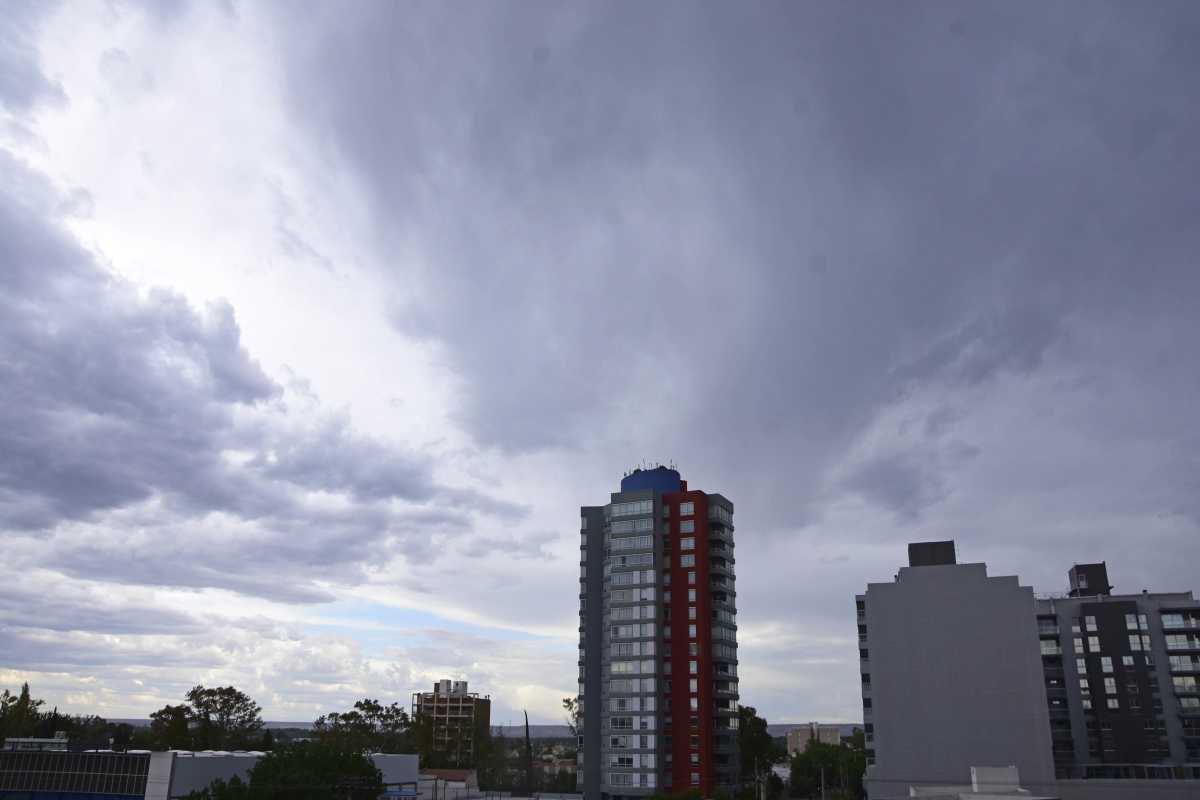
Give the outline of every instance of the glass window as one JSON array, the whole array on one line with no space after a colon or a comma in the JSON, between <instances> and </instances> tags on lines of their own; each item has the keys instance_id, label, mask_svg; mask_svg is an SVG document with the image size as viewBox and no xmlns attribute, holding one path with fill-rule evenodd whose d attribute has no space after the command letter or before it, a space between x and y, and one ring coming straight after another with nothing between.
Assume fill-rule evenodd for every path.
<instances>
[{"instance_id":1,"label":"glass window","mask_svg":"<svg viewBox=\"0 0 1200 800\"><path fill-rule=\"evenodd\" d=\"M1079 653L1084 652L1083 643L1083 639L1080 637L1075 637L1073 640L1073 644L1075 652Z\"/></svg>"},{"instance_id":2,"label":"glass window","mask_svg":"<svg viewBox=\"0 0 1200 800\"><path fill-rule=\"evenodd\" d=\"M1123 666L1128 667L1134 667L1134 657L1126 655L1122 657L1122 662Z\"/></svg>"},{"instance_id":3,"label":"glass window","mask_svg":"<svg viewBox=\"0 0 1200 800\"><path fill-rule=\"evenodd\" d=\"M1115 694L1117 690L1115 682L1115 678L1105 678L1104 681L1106 694Z\"/></svg>"},{"instance_id":4,"label":"glass window","mask_svg":"<svg viewBox=\"0 0 1200 800\"><path fill-rule=\"evenodd\" d=\"M1112 658L1106 656L1101 658L1101 662L1102 672L1107 673L1113 673L1113 667Z\"/></svg>"},{"instance_id":5,"label":"glass window","mask_svg":"<svg viewBox=\"0 0 1200 800\"><path fill-rule=\"evenodd\" d=\"M1079 678L1079 687L1082 692L1086 692L1090 691L1088 679L1084 678Z\"/></svg>"},{"instance_id":6,"label":"glass window","mask_svg":"<svg viewBox=\"0 0 1200 800\"><path fill-rule=\"evenodd\" d=\"M1131 651L1138 652L1142 651L1141 644L1141 640L1140 636L1135 634L1128 637L1129 645Z\"/></svg>"},{"instance_id":7,"label":"glass window","mask_svg":"<svg viewBox=\"0 0 1200 800\"><path fill-rule=\"evenodd\" d=\"M1099 653L1100 650L1099 639L1097 636L1088 636L1088 647L1089 651L1095 653Z\"/></svg>"},{"instance_id":8,"label":"glass window","mask_svg":"<svg viewBox=\"0 0 1200 800\"><path fill-rule=\"evenodd\" d=\"M691 550L695 549L695 537L685 537L680 540L680 550Z\"/></svg>"},{"instance_id":9,"label":"glass window","mask_svg":"<svg viewBox=\"0 0 1200 800\"><path fill-rule=\"evenodd\" d=\"M1125 614L1125 623L1128 630L1137 630L1137 618L1136 614Z\"/></svg>"},{"instance_id":10,"label":"glass window","mask_svg":"<svg viewBox=\"0 0 1200 800\"><path fill-rule=\"evenodd\" d=\"M693 675L698 673L698 661L694 660L689 660L689 674L693 674Z\"/></svg>"},{"instance_id":11,"label":"glass window","mask_svg":"<svg viewBox=\"0 0 1200 800\"><path fill-rule=\"evenodd\" d=\"M688 618L693 620L696 619L696 606L689 606L688 611Z\"/></svg>"},{"instance_id":12,"label":"glass window","mask_svg":"<svg viewBox=\"0 0 1200 800\"><path fill-rule=\"evenodd\" d=\"M680 515L683 516L694 515L694 502L685 502L680 504Z\"/></svg>"},{"instance_id":13,"label":"glass window","mask_svg":"<svg viewBox=\"0 0 1200 800\"><path fill-rule=\"evenodd\" d=\"M621 503L613 503L610 507L610 516L614 517L619 516L631 516L652 513L653 505L653 500L641 500Z\"/></svg>"},{"instance_id":14,"label":"glass window","mask_svg":"<svg viewBox=\"0 0 1200 800\"><path fill-rule=\"evenodd\" d=\"M1095 616L1085 616L1085 622L1087 631L1092 632L1098 631L1097 630L1096 620Z\"/></svg>"},{"instance_id":15,"label":"glass window","mask_svg":"<svg viewBox=\"0 0 1200 800\"><path fill-rule=\"evenodd\" d=\"M625 534L639 532L648 532L653 530L653 520L648 517L641 518L615 521L611 523L610 530L611 534Z\"/></svg>"},{"instance_id":16,"label":"glass window","mask_svg":"<svg viewBox=\"0 0 1200 800\"><path fill-rule=\"evenodd\" d=\"M1086 673L1086 659L1082 658L1076 658L1076 666L1077 672L1081 673Z\"/></svg>"},{"instance_id":17,"label":"glass window","mask_svg":"<svg viewBox=\"0 0 1200 800\"><path fill-rule=\"evenodd\" d=\"M680 533L693 533L695 530L695 525L694 520L689 519L687 520L682 520L679 524L679 529Z\"/></svg>"},{"instance_id":18,"label":"glass window","mask_svg":"<svg viewBox=\"0 0 1200 800\"><path fill-rule=\"evenodd\" d=\"M689 638L695 638L697 634L697 628L695 624L690 624L688 627L688 634Z\"/></svg>"},{"instance_id":19,"label":"glass window","mask_svg":"<svg viewBox=\"0 0 1200 800\"><path fill-rule=\"evenodd\" d=\"M688 589L688 602L692 603L696 602L696 589Z\"/></svg>"},{"instance_id":20,"label":"glass window","mask_svg":"<svg viewBox=\"0 0 1200 800\"><path fill-rule=\"evenodd\" d=\"M696 582L696 573L693 571L688 571L688 584L693 586Z\"/></svg>"},{"instance_id":21,"label":"glass window","mask_svg":"<svg viewBox=\"0 0 1200 800\"><path fill-rule=\"evenodd\" d=\"M1083 709L1088 710L1092 709L1092 702L1090 698L1086 697L1082 699L1081 704Z\"/></svg>"},{"instance_id":22,"label":"glass window","mask_svg":"<svg viewBox=\"0 0 1200 800\"><path fill-rule=\"evenodd\" d=\"M1146 614L1138 614L1139 624L1139 629L1143 631L1148 630L1148 619Z\"/></svg>"},{"instance_id":23,"label":"glass window","mask_svg":"<svg viewBox=\"0 0 1200 800\"><path fill-rule=\"evenodd\" d=\"M690 780L692 785L699 785L700 781L700 776L698 772L691 772L690 775Z\"/></svg>"},{"instance_id":24,"label":"glass window","mask_svg":"<svg viewBox=\"0 0 1200 800\"><path fill-rule=\"evenodd\" d=\"M690 710L694 711L698 711L698 697L693 696L689 698L689 702Z\"/></svg>"},{"instance_id":25,"label":"glass window","mask_svg":"<svg viewBox=\"0 0 1200 800\"><path fill-rule=\"evenodd\" d=\"M680 555L679 562L680 567L686 568L695 566L695 555L693 554Z\"/></svg>"},{"instance_id":26,"label":"glass window","mask_svg":"<svg viewBox=\"0 0 1200 800\"><path fill-rule=\"evenodd\" d=\"M1109 697L1107 700L1107 708L1113 710L1119 709L1119 702L1118 698L1114 697Z\"/></svg>"}]
</instances>

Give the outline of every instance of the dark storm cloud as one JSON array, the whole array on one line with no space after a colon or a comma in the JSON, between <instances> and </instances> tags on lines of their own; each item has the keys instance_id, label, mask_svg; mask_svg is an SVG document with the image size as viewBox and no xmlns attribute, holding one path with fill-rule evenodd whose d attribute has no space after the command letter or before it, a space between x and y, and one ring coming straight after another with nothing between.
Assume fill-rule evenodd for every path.
<instances>
[{"instance_id":1,"label":"dark storm cloud","mask_svg":"<svg viewBox=\"0 0 1200 800\"><path fill-rule=\"evenodd\" d=\"M460 536L470 532L470 511L519 517L523 510L473 491L444 486L433 479L431 459L357 435L344 419L313 414L292 420L279 406L282 391L245 351L231 306L217 303L200 314L178 295L156 289L145 294L103 269L52 221L60 202L43 182L11 157L0 155L0 385L0 527L42 535L46 542L42 563L82 577L101 574L119 583L193 587L217 586L287 601L310 602L332 597L311 581L356 582L385 552L402 552L418 560L431 558L431 535ZM352 504L336 510L311 507L300 498L301 490L346 494Z\"/></svg>"},{"instance_id":2,"label":"dark storm cloud","mask_svg":"<svg viewBox=\"0 0 1200 800\"><path fill-rule=\"evenodd\" d=\"M861 5L607 6L522 5L488 9L378 3L290 24L284 43L297 116L343 152L376 197L388 245L414 244L428 266L416 276L396 274L398 326L446 342L469 389L461 418L481 440L514 449L573 444L612 425L638 443L650 440L701 463L721 460L724 475L779 475L747 481L740 498L765 508L785 485L811 503L830 466L878 411L929 380L978 384L999 373L1035 371L1072 317L1125 313L1169 319L1183 337L1198 332L1186 311L1200 284L1194 264L1200 127L1194 93L1200 58L1190 45L1200 16L1190 4L1014 6L1010 4ZM902 506L929 490L893 470L882 503ZM666 428L642 430L637 417L657 407L672 409Z\"/></svg>"}]
</instances>

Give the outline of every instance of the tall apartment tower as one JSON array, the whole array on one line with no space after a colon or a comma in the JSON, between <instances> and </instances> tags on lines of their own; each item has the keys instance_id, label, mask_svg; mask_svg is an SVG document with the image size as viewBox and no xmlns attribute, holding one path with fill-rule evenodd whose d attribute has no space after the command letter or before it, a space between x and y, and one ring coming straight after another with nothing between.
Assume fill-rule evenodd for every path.
<instances>
[{"instance_id":1,"label":"tall apartment tower","mask_svg":"<svg viewBox=\"0 0 1200 800\"><path fill-rule=\"evenodd\" d=\"M1069 590L1065 595L1048 595L1037 600L1037 625L1041 646L1056 768L1060 778L1117 779L1156 778L1185 775L1200 779L1200 605L1190 592L1113 595L1105 563L1073 565L1068 574Z\"/></svg>"},{"instance_id":2,"label":"tall apartment tower","mask_svg":"<svg viewBox=\"0 0 1200 800\"><path fill-rule=\"evenodd\" d=\"M909 567L902 567L892 583L870 583L865 594L857 597L862 696L868 765L864 782L871 799L906 797L911 784L970 784L972 767L1018 766L1021 784L1037 791L1054 782L1049 719L1043 684L1043 667L1035 620L1036 602L1032 588L1019 585L1017 577L989 577L984 563L957 564L953 542L932 542L909 545Z\"/></svg>"},{"instance_id":3,"label":"tall apartment tower","mask_svg":"<svg viewBox=\"0 0 1200 800\"><path fill-rule=\"evenodd\" d=\"M737 782L738 689L732 503L722 496L689 489L677 470L661 466L629 473L606 505L581 507L579 702L581 712L578 782L586 800L608 800L698 789L704 797Z\"/></svg>"},{"instance_id":4,"label":"tall apartment tower","mask_svg":"<svg viewBox=\"0 0 1200 800\"><path fill-rule=\"evenodd\" d=\"M468 681L443 679L434 683L433 692L417 692L412 695L412 714L414 718L420 716L429 721L434 749L444 752L456 766L475 765L475 744L482 735L488 732L490 724L490 697L468 691Z\"/></svg>"}]
</instances>

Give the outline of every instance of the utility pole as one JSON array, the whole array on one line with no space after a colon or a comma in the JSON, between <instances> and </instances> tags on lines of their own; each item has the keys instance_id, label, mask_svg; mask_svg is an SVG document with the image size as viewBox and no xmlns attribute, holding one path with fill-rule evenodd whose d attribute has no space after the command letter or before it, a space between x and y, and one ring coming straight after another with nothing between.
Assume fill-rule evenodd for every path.
<instances>
[{"instance_id":1,"label":"utility pole","mask_svg":"<svg viewBox=\"0 0 1200 800\"><path fill-rule=\"evenodd\" d=\"M820 769L821 789L821 800L826 800L825 777L825 767L821 765Z\"/></svg>"}]
</instances>

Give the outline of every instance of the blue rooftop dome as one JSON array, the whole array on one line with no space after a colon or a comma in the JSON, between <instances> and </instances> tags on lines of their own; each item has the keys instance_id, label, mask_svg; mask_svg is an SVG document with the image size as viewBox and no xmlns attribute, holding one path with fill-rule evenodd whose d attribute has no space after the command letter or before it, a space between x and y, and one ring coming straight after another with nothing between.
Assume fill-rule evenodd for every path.
<instances>
[{"instance_id":1,"label":"blue rooftop dome","mask_svg":"<svg viewBox=\"0 0 1200 800\"><path fill-rule=\"evenodd\" d=\"M660 492L676 492L681 490L681 476L677 470L660 465L652 469L637 469L622 479L621 484L621 492L652 490Z\"/></svg>"}]
</instances>

